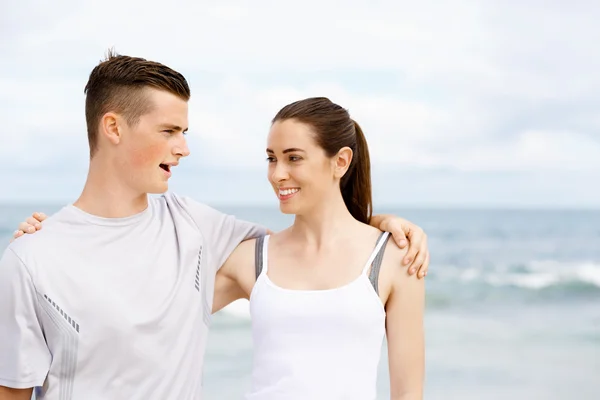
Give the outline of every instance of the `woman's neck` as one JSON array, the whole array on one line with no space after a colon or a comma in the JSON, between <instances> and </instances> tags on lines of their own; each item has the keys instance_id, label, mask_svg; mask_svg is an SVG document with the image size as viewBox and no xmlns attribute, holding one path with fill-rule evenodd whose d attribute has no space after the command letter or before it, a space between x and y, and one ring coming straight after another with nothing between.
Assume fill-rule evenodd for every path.
<instances>
[{"instance_id":1,"label":"woman's neck","mask_svg":"<svg viewBox=\"0 0 600 400\"><path fill-rule=\"evenodd\" d=\"M353 231L360 223L349 212L340 193L339 192L330 199L322 202L314 208L301 215L296 215L294 222L290 229L290 234L297 240L305 242L306 246L319 249L339 239L340 233L346 234Z\"/></svg>"}]
</instances>

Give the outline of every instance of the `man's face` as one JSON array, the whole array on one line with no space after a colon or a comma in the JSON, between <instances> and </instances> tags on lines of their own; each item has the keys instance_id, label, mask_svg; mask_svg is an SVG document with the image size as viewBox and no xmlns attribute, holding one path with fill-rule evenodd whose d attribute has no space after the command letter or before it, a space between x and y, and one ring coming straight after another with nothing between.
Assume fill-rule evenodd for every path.
<instances>
[{"instance_id":1,"label":"man's face","mask_svg":"<svg viewBox=\"0 0 600 400\"><path fill-rule=\"evenodd\" d=\"M171 176L174 166L178 164L180 159L190 154L185 136L188 126L188 102L168 92L148 88L149 98L152 106L149 112L141 116L137 124L131 127L125 123L121 125L123 129L120 142L117 148L117 161L127 183L131 188L140 193L165 193L168 189L168 181Z\"/></svg>"}]
</instances>

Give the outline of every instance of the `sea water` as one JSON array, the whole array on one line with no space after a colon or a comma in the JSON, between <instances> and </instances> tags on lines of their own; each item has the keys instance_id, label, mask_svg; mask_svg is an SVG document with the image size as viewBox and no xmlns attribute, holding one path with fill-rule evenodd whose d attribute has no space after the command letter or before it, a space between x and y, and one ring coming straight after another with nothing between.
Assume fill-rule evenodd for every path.
<instances>
[{"instance_id":1,"label":"sea water","mask_svg":"<svg viewBox=\"0 0 600 400\"><path fill-rule=\"evenodd\" d=\"M520 399L525 400L590 400L600 398L600 211L572 210L461 210L388 208L375 211L400 215L422 226L428 233L431 261L427 282L426 337L426 380L425 399L468 400ZM239 300L214 316L206 356L204 383L206 400L239 400L250 384L252 352L248 303ZM4 249L18 222L35 211L54 212L59 208L55 205L5 205L0 205L0 250ZM282 229L293 220L272 208L224 207L214 206L239 217L262 223L275 230ZM379 374L378 399L389 399L389 378L384 344Z\"/></svg>"}]
</instances>

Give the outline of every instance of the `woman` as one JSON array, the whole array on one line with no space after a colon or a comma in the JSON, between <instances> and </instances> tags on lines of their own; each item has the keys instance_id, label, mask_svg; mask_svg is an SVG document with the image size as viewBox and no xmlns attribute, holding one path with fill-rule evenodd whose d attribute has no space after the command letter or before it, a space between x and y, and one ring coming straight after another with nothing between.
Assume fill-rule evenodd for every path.
<instances>
[{"instance_id":1,"label":"woman","mask_svg":"<svg viewBox=\"0 0 600 400\"><path fill-rule=\"evenodd\" d=\"M228 279L221 282L237 287L236 298L249 298L253 333L254 362L251 389L246 399L374 399L376 395L376 378L383 337L387 334L392 399L422 399L424 368L423 331L424 283L397 267L405 255L388 236L368 224L372 210L369 151L361 127L351 119L346 110L324 98L311 98L287 105L275 117L268 137L267 154L270 183L279 199L281 212L295 215L294 224L287 229L259 240L244 242L233 254L221 270Z\"/></svg>"},{"instance_id":2,"label":"woman","mask_svg":"<svg viewBox=\"0 0 600 400\"><path fill-rule=\"evenodd\" d=\"M283 231L239 245L219 271L215 291L231 294L214 301L213 312L240 298L250 299L254 356L251 388L245 398L249 400L284 399L348 399L367 400L376 398L376 379L383 337L387 335L391 395L392 399L422 399L424 360L423 312L424 308L424 280L412 277L399 267L405 254L388 235L369 225L372 209L369 151L362 130L345 109L325 98L310 98L287 105L273 119L267 146L268 178L280 202L281 212L296 215L293 225Z\"/></svg>"}]
</instances>

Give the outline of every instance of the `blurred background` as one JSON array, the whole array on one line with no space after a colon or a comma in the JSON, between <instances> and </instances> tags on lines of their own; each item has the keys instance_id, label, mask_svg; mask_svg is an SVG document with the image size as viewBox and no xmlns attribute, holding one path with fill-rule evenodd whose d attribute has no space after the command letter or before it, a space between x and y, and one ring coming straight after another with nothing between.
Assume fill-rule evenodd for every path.
<instances>
[{"instance_id":1,"label":"blurred background","mask_svg":"<svg viewBox=\"0 0 600 400\"><path fill-rule=\"evenodd\" d=\"M4 250L17 224L35 210L50 214L75 199L84 185L88 157L83 90L89 73L111 46L119 53L160 61L184 73L191 87L189 143L192 153L174 172L171 189L238 216L282 230L292 219L281 214L266 179L265 144L271 117L287 103L310 96L326 96L345 107L362 126L369 142L373 167L375 213L392 212L421 225L429 235L432 260L427 282L427 376L425 399L597 399L600 388L600 78L599 28L600 3L589 1L544 1L454 0L442 2L306 0L302 2L246 1L159 1L48 2L25 0L0 6L0 248ZM215 316L207 353L205 380L206 399L239 399L248 386L252 353L247 302L237 302ZM390 398L384 347L380 369L379 399Z\"/></svg>"}]
</instances>

